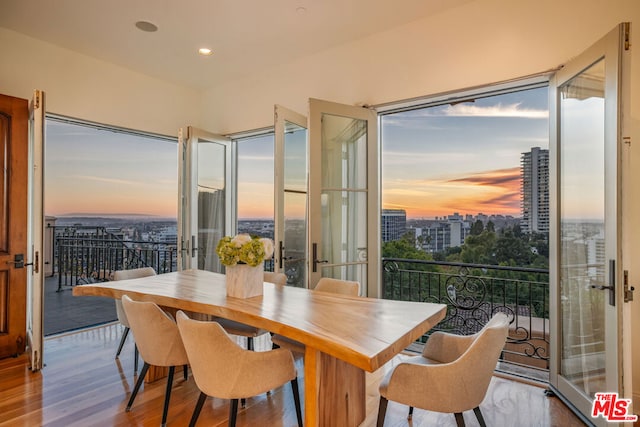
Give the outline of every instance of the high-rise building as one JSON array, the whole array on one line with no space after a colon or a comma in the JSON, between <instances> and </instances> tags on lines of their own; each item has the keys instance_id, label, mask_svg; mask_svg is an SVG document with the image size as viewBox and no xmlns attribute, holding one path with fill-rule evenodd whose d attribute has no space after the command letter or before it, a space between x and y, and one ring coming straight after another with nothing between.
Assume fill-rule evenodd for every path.
<instances>
[{"instance_id":1,"label":"high-rise building","mask_svg":"<svg viewBox=\"0 0 640 427\"><path fill-rule=\"evenodd\" d=\"M523 232L530 232L549 233L549 150L537 147L533 147L530 152L522 153L521 160L521 185L522 219L521 227Z\"/></svg>"},{"instance_id":2,"label":"high-rise building","mask_svg":"<svg viewBox=\"0 0 640 427\"><path fill-rule=\"evenodd\" d=\"M463 217L457 213L446 217L446 219L429 221L421 227L416 228L417 247L429 253L441 252L453 247L460 247L471 232L471 225L473 221L473 217L469 217L470 221L463 220Z\"/></svg>"},{"instance_id":3,"label":"high-rise building","mask_svg":"<svg viewBox=\"0 0 640 427\"><path fill-rule=\"evenodd\" d=\"M382 241L385 242L399 240L406 232L406 211L397 209L382 209L381 227Z\"/></svg>"}]
</instances>

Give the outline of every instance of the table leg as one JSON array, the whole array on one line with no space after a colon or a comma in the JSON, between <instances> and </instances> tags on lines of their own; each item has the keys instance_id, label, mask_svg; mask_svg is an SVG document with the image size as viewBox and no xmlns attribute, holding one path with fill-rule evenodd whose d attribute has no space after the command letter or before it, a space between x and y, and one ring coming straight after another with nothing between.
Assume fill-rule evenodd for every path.
<instances>
[{"instance_id":1,"label":"table leg","mask_svg":"<svg viewBox=\"0 0 640 427\"><path fill-rule=\"evenodd\" d=\"M348 363L307 346L305 353L305 423L307 427L317 426L321 427L330 426L359 426L366 416L365 374L363 370Z\"/></svg>"}]
</instances>

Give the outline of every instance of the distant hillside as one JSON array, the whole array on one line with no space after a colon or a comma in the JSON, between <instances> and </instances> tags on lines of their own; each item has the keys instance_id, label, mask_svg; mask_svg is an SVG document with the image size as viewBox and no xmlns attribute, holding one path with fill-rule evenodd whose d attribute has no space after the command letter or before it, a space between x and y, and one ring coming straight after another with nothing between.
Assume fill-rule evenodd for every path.
<instances>
[{"instance_id":1,"label":"distant hillside","mask_svg":"<svg viewBox=\"0 0 640 427\"><path fill-rule=\"evenodd\" d=\"M156 222L177 223L176 218L139 214L81 214L71 214L56 217L56 225L67 226L71 225L96 226L121 226L136 223L147 223Z\"/></svg>"}]
</instances>

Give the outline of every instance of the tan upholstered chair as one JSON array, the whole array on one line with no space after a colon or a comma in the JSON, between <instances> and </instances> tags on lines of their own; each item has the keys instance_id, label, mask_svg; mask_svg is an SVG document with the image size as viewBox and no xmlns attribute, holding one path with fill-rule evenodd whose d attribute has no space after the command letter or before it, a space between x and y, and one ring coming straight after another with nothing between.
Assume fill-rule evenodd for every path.
<instances>
[{"instance_id":1,"label":"tan upholstered chair","mask_svg":"<svg viewBox=\"0 0 640 427\"><path fill-rule=\"evenodd\" d=\"M138 302L134 301L126 295L122 295L122 303L144 364L126 408L127 413L131 408L133 403L150 365L165 367L169 367L162 419L162 426L166 425L167 414L174 374L176 366L184 366L184 376L187 380L187 373L188 358L177 325L171 316L163 311L159 306L151 302Z\"/></svg>"},{"instance_id":2,"label":"tan upholstered chair","mask_svg":"<svg viewBox=\"0 0 640 427\"><path fill-rule=\"evenodd\" d=\"M325 292L351 296L358 296L360 292L360 286L359 282L324 277L319 280L314 289L317 292ZM305 350L304 344L284 336L275 333L272 337L272 341L275 347L280 347L288 349L293 352L297 353L304 354Z\"/></svg>"},{"instance_id":3,"label":"tan upholstered chair","mask_svg":"<svg viewBox=\"0 0 640 427\"><path fill-rule=\"evenodd\" d=\"M474 335L462 336L438 332L431 335L424 348L422 355L411 358L399 364L385 376L380 385L380 402L377 425L383 426L388 400L427 410L454 414L458 426L465 426L462 412L473 409L481 426L486 426L479 406L484 398L499 357L507 339L509 323L508 316L503 313L496 313L483 329Z\"/></svg>"},{"instance_id":4,"label":"tan upholstered chair","mask_svg":"<svg viewBox=\"0 0 640 427\"><path fill-rule=\"evenodd\" d=\"M284 273L270 272L264 272L264 281L274 283L281 286L285 286L287 282L287 277Z\"/></svg>"},{"instance_id":5,"label":"tan upholstered chair","mask_svg":"<svg viewBox=\"0 0 640 427\"><path fill-rule=\"evenodd\" d=\"M140 268L128 270L121 270L113 272L113 281L132 279L156 275L155 270L151 267L143 267L145 268ZM130 330L130 326L120 300L116 298L115 304L118 321L125 327L115 357L118 358L120 354L127 337ZM134 373L137 373L138 369L138 349L136 344L134 342Z\"/></svg>"},{"instance_id":6,"label":"tan upholstered chair","mask_svg":"<svg viewBox=\"0 0 640 427\"><path fill-rule=\"evenodd\" d=\"M177 322L190 362L194 379L201 393L189 424L194 427L207 396L231 400L228 426L235 426L238 404L238 400L260 394L290 382L292 386L298 423L302 427L302 417L296 371L292 354L289 350L280 349L263 352L255 352L243 349L234 342L217 322L205 322L191 319L181 310L177 314Z\"/></svg>"},{"instance_id":7,"label":"tan upholstered chair","mask_svg":"<svg viewBox=\"0 0 640 427\"><path fill-rule=\"evenodd\" d=\"M226 332L233 335L242 336L247 338L247 350L254 350L253 339L269 331L231 320L222 318L215 318L214 320L220 324L224 328ZM286 285L287 276L283 273L264 272L264 281L274 283L282 286Z\"/></svg>"},{"instance_id":8,"label":"tan upholstered chair","mask_svg":"<svg viewBox=\"0 0 640 427\"><path fill-rule=\"evenodd\" d=\"M355 281L344 280L324 277L319 280L314 289L314 291L326 292L344 295L353 296L358 296L360 292L360 286L359 282Z\"/></svg>"}]
</instances>

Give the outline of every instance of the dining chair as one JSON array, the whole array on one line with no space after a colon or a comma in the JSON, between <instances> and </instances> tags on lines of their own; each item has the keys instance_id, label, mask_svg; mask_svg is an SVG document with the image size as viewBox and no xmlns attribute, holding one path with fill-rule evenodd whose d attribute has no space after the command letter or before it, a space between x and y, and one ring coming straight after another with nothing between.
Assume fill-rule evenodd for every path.
<instances>
[{"instance_id":1,"label":"dining chair","mask_svg":"<svg viewBox=\"0 0 640 427\"><path fill-rule=\"evenodd\" d=\"M132 279L156 275L155 270L151 267L144 267L128 270L118 270L113 273L113 281ZM115 358L118 358L120 354L127 337L130 330L130 326L125 312L122 306L121 300L115 299L116 314L119 322L125 327L116 353ZM138 370L138 350L137 345L134 341L134 375Z\"/></svg>"},{"instance_id":2,"label":"dining chair","mask_svg":"<svg viewBox=\"0 0 640 427\"><path fill-rule=\"evenodd\" d=\"M235 426L239 399L255 396L290 382L293 392L296 414L299 426L303 426L297 375L294 359L290 351L283 349L256 352L244 349L236 344L216 321L202 321L191 319L182 311L177 311L177 324L188 355L196 385L201 392L190 421L190 427L195 426L207 396L231 400L230 405L228 427Z\"/></svg>"},{"instance_id":3,"label":"dining chair","mask_svg":"<svg viewBox=\"0 0 640 427\"><path fill-rule=\"evenodd\" d=\"M166 426L166 422L175 368L182 365L184 369L184 379L187 380L188 376L187 366L189 362L177 325L173 318L154 303L133 301L129 296L123 295L121 301L135 339L144 364L126 407L126 412L130 411L136 396L143 382L150 365L165 367L169 367L162 419L162 427Z\"/></svg>"},{"instance_id":4,"label":"dining chair","mask_svg":"<svg viewBox=\"0 0 640 427\"><path fill-rule=\"evenodd\" d=\"M318 282L313 291L316 292L324 292L350 296L358 296L360 293L360 282L323 277ZM271 337L274 347L280 347L288 349L294 353L305 354L305 345L297 341L279 334L275 334Z\"/></svg>"},{"instance_id":5,"label":"dining chair","mask_svg":"<svg viewBox=\"0 0 640 427\"><path fill-rule=\"evenodd\" d=\"M440 332L433 333L425 345L421 356L412 357L400 363L385 375L379 387L380 401L377 422L378 427L383 427L388 401L390 400L410 406L409 419L414 407L442 413L454 413L458 427L465 425L462 411L473 410L481 426L486 426L479 406L485 396L499 357L503 349L508 334L509 318L505 313L496 313L478 333L467 336L463 336Z\"/></svg>"}]
</instances>

